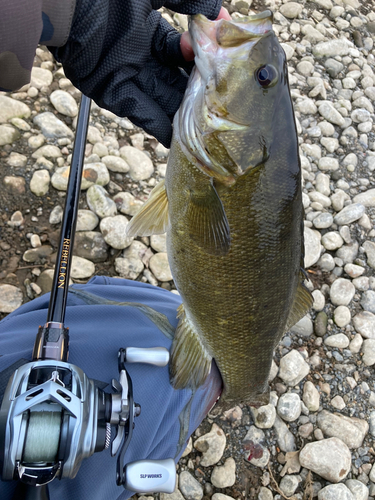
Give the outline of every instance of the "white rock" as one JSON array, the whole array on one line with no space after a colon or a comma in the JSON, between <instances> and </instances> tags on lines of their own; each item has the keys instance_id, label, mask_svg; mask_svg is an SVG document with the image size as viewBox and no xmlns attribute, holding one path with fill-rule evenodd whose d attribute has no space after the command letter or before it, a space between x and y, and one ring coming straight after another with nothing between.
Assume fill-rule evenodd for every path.
<instances>
[{"instance_id":1,"label":"white rock","mask_svg":"<svg viewBox=\"0 0 375 500\"><path fill-rule=\"evenodd\" d=\"M309 365L305 361L302 356L298 351L293 349L287 354L281 358L280 363L280 367L279 376L287 385L292 386L296 385L308 374L310 370Z\"/></svg>"},{"instance_id":2,"label":"white rock","mask_svg":"<svg viewBox=\"0 0 375 500\"><path fill-rule=\"evenodd\" d=\"M319 107L319 113L329 122L340 126L341 128L345 123L345 121L343 117L334 107L331 102L327 101L324 101Z\"/></svg>"},{"instance_id":3,"label":"white rock","mask_svg":"<svg viewBox=\"0 0 375 500\"><path fill-rule=\"evenodd\" d=\"M291 497L295 492L298 487L298 486L301 481L301 476L291 475L287 474L289 475L286 475L281 479L279 487L286 497Z\"/></svg>"},{"instance_id":4,"label":"white rock","mask_svg":"<svg viewBox=\"0 0 375 500\"><path fill-rule=\"evenodd\" d=\"M317 424L326 436L340 438L350 449L354 449L358 448L362 445L364 438L368 431L369 425L365 420L353 417L348 417L344 415L331 413L323 409L318 415Z\"/></svg>"},{"instance_id":5,"label":"white rock","mask_svg":"<svg viewBox=\"0 0 375 500\"><path fill-rule=\"evenodd\" d=\"M304 385L303 394L303 401L309 411L314 412L319 410L320 400L320 396L318 391L312 382L308 381L306 381Z\"/></svg>"},{"instance_id":6,"label":"white rock","mask_svg":"<svg viewBox=\"0 0 375 500\"><path fill-rule=\"evenodd\" d=\"M99 222L99 219L97 215L93 212L89 210L80 209L78 212L76 231L91 231L95 229Z\"/></svg>"},{"instance_id":7,"label":"white rock","mask_svg":"<svg viewBox=\"0 0 375 500\"><path fill-rule=\"evenodd\" d=\"M311 229L305 226L304 231L305 258L304 256L305 269L315 264L319 260L321 252L322 247L320 241L320 236L318 232Z\"/></svg>"},{"instance_id":8,"label":"white rock","mask_svg":"<svg viewBox=\"0 0 375 500\"><path fill-rule=\"evenodd\" d=\"M339 225L345 225L350 224L355 221L361 218L365 211L365 206L361 204L357 203L353 203L343 208L334 218L334 222Z\"/></svg>"},{"instance_id":9,"label":"white rock","mask_svg":"<svg viewBox=\"0 0 375 500\"><path fill-rule=\"evenodd\" d=\"M353 198L354 203L358 203L366 207L374 207L375 205L375 189L372 189L365 191L357 195Z\"/></svg>"},{"instance_id":10,"label":"white rock","mask_svg":"<svg viewBox=\"0 0 375 500\"><path fill-rule=\"evenodd\" d=\"M361 334L363 338L375 339L375 315L370 312L366 311L362 311L356 315L353 319L353 324L357 332Z\"/></svg>"},{"instance_id":11,"label":"white rock","mask_svg":"<svg viewBox=\"0 0 375 500\"><path fill-rule=\"evenodd\" d=\"M332 251L337 249L341 247L344 243L343 239L342 238L338 232L332 231L324 234L321 241L323 246L328 250Z\"/></svg>"},{"instance_id":12,"label":"white rock","mask_svg":"<svg viewBox=\"0 0 375 500\"><path fill-rule=\"evenodd\" d=\"M150 257L149 265L150 269L154 275L158 280L163 282L172 280L173 279L171 271L169 266L167 254L166 252L160 252Z\"/></svg>"},{"instance_id":13,"label":"white rock","mask_svg":"<svg viewBox=\"0 0 375 500\"><path fill-rule=\"evenodd\" d=\"M262 406L258 408L250 407L255 424L257 428L264 429L268 429L273 427L275 420L276 416L276 412L275 408L273 404L270 404Z\"/></svg>"},{"instance_id":14,"label":"white rock","mask_svg":"<svg viewBox=\"0 0 375 500\"><path fill-rule=\"evenodd\" d=\"M18 130L11 126L7 124L3 125L0 125L0 146L5 146L3 145L11 144L20 138L20 134Z\"/></svg>"},{"instance_id":15,"label":"white rock","mask_svg":"<svg viewBox=\"0 0 375 500\"><path fill-rule=\"evenodd\" d=\"M186 500L201 500L203 496L203 489L200 483L187 471L182 471L179 476L179 488L181 492Z\"/></svg>"},{"instance_id":16,"label":"white rock","mask_svg":"<svg viewBox=\"0 0 375 500\"><path fill-rule=\"evenodd\" d=\"M367 366L371 366L375 364L375 339L367 339L363 341L362 347L363 355L362 359L363 363Z\"/></svg>"},{"instance_id":17,"label":"white rock","mask_svg":"<svg viewBox=\"0 0 375 500\"><path fill-rule=\"evenodd\" d=\"M94 263L84 258L73 255L72 260L71 269L70 274L71 272L71 278L80 279L88 278L92 276L95 272L95 267Z\"/></svg>"},{"instance_id":18,"label":"white rock","mask_svg":"<svg viewBox=\"0 0 375 500\"><path fill-rule=\"evenodd\" d=\"M298 394L292 393L286 393L281 395L278 401L277 410L278 415L285 421L290 422L297 420L301 413L301 402L300 398Z\"/></svg>"},{"instance_id":19,"label":"white rock","mask_svg":"<svg viewBox=\"0 0 375 500\"><path fill-rule=\"evenodd\" d=\"M30 116L31 112L30 108L26 104L22 102L4 95L0 95L0 123L4 123L11 119L16 117L23 118L27 118Z\"/></svg>"},{"instance_id":20,"label":"white rock","mask_svg":"<svg viewBox=\"0 0 375 500\"><path fill-rule=\"evenodd\" d=\"M0 284L0 313L10 313L22 305L23 295L22 291L18 288L12 285L6 284Z\"/></svg>"},{"instance_id":21,"label":"white rock","mask_svg":"<svg viewBox=\"0 0 375 500\"><path fill-rule=\"evenodd\" d=\"M339 169L339 163L337 159L330 157L324 157L320 159L318 164L318 168L323 171L334 171Z\"/></svg>"},{"instance_id":22,"label":"white rock","mask_svg":"<svg viewBox=\"0 0 375 500\"><path fill-rule=\"evenodd\" d=\"M250 426L250 428L245 437L243 441L243 448L245 452L246 458L252 465L259 467L266 467L269 461L270 455L269 451L266 447L266 438L264 432L260 429L254 426Z\"/></svg>"},{"instance_id":23,"label":"white rock","mask_svg":"<svg viewBox=\"0 0 375 500\"><path fill-rule=\"evenodd\" d=\"M110 155L102 156L101 160L106 166L110 171L115 172L125 173L129 172L129 166L125 160L119 157Z\"/></svg>"},{"instance_id":24,"label":"white rock","mask_svg":"<svg viewBox=\"0 0 375 500\"><path fill-rule=\"evenodd\" d=\"M127 192L120 192L115 194L113 198L115 202L118 210L122 213L128 215L134 216L140 209L144 205L143 201L136 199L131 193Z\"/></svg>"},{"instance_id":25,"label":"white rock","mask_svg":"<svg viewBox=\"0 0 375 500\"><path fill-rule=\"evenodd\" d=\"M104 238L105 242L113 248L118 249L122 249L126 248L130 245L134 238L126 236L126 228L129 222L125 216L121 215L117 215L113 217L106 217L101 220L100 225L100 230Z\"/></svg>"},{"instance_id":26,"label":"white rock","mask_svg":"<svg viewBox=\"0 0 375 500\"><path fill-rule=\"evenodd\" d=\"M119 257L115 259L115 269L118 274L122 277L127 279L131 279L135 280L143 270L144 266L142 262L139 258L133 257Z\"/></svg>"},{"instance_id":27,"label":"white rock","mask_svg":"<svg viewBox=\"0 0 375 500\"><path fill-rule=\"evenodd\" d=\"M100 218L109 217L116 215L117 211L115 202L110 198L106 190L101 186L97 185L93 185L88 189L87 194L87 203L91 211L97 214Z\"/></svg>"},{"instance_id":28,"label":"white rock","mask_svg":"<svg viewBox=\"0 0 375 500\"><path fill-rule=\"evenodd\" d=\"M290 452L296 450L296 445L294 437L283 420L277 416L276 417L274 427L275 432L278 445L281 450L285 452Z\"/></svg>"},{"instance_id":29,"label":"white rock","mask_svg":"<svg viewBox=\"0 0 375 500\"><path fill-rule=\"evenodd\" d=\"M336 39L325 42L318 43L313 49L313 55L319 59L324 57L328 57L343 56L348 54L350 48L354 46L349 40L345 38Z\"/></svg>"},{"instance_id":30,"label":"white rock","mask_svg":"<svg viewBox=\"0 0 375 500\"><path fill-rule=\"evenodd\" d=\"M125 146L120 149L120 156L126 161L129 166L129 173L133 181L138 181L148 179L154 173L154 168L151 159L143 152L131 146Z\"/></svg>"},{"instance_id":31,"label":"white rock","mask_svg":"<svg viewBox=\"0 0 375 500\"><path fill-rule=\"evenodd\" d=\"M337 483L341 481L347 476L351 469L351 454L349 449L345 443L340 439L334 437L329 439L325 439L318 441L306 444L300 453L299 458L301 465L314 472L324 478L333 483Z\"/></svg>"},{"instance_id":32,"label":"white rock","mask_svg":"<svg viewBox=\"0 0 375 500\"><path fill-rule=\"evenodd\" d=\"M337 409L340 410L344 409L346 406L346 405L342 397L338 395L332 399L330 403L331 405L332 406Z\"/></svg>"},{"instance_id":33,"label":"white rock","mask_svg":"<svg viewBox=\"0 0 375 500\"><path fill-rule=\"evenodd\" d=\"M331 347L341 348L345 348L349 346L349 340L347 336L345 334L339 333L340 334L335 334L328 337L324 340L324 344Z\"/></svg>"},{"instance_id":34,"label":"white rock","mask_svg":"<svg viewBox=\"0 0 375 500\"><path fill-rule=\"evenodd\" d=\"M236 464L234 459L230 456L225 462L223 466L215 466L212 472L211 477L211 484L217 488L224 488L229 487L234 485L236 480Z\"/></svg>"},{"instance_id":35,"label":"white rock","mask_svg":"<svg viewBox=\"0 0 375 500\"><path fill-rule=\"evenodd\" d=\"M56 90L50 94L50 98L51 102L57 111L66 116L75 117L78 113L78 108L77 104L75 100L68 92L61 90Z\"/></svg>"},{"instance_id":36,"label":"white rock","mask_svg":"<svg viewBox=\"0 0 375 500\"><path fill-rule=\"evenodd\" d=\"M31 86L37 88L35 89L40 89L43 87L48 87L51 85L53 78L52 72L50 70L37 67L33 66L31 73L31 83L30 81Z\"/></svg>"},{"instance_id":37,"label":"white rock","mask_svg":"<svg viewBox=\"0 0 375 500\"><path fill-rule=\"evenodd\" d=\"M321 291L319 290L315 290L312 292L313 300L314 298L313 306L312 306L315 311L322 311L325 305L325 298Z\"/></svg>"},{"instance_id":38,"label":"white rock","mask_svg":"<svg viewBox=\"0 0 375 500\"><path fill-rule=\"evenodd\" d=\"M200 437L194 442L194 446L197 450L202 452L202 457L200 463L203 467L205 467L216 464L221 458L223 454L226 444L226 439L225 434L220 427L213 423L210 432Z\"/></svg>"},{"instance_id":39,"label":"white rock","mask_svg":"<svg viewBox=\"0 0 375 500\"><path fill-rule=\"evenodd\" d=\"M288 18L293 19L298 17L298 16L302 11L303 6L301 4L294 2L289 2L280 6L280 11L282 15Z\"/></svg>"},{"instance_id":40,"label":"white rock","mask_svg":"<svg viewBox=\"0 0 375 500\"><path fill-rule=\"evenodd\" d=\"M45 112L34 116L33 122L40 128L42 132L45 137L53 139L60 138L64 137L73 138L73 133L68 126L56 117L53 113L49 112Z\"/></svg>"},{"instance_id":41,"label":"white rock","mask_svg":"<svg viewBox=\"0 0 375 500\"><path fill-rule=\"evenodd\" d=\"M358 480L352 479L350 479L345 482L346 487L350 490L353 496L354 500L368 500L369 495L369 491L365 484Z\"/></svg>"},{"instance_id":42,"label":"white rock","mask_svg":"<svg viewBox=\"0 0 375 500\"><path fill-rule=\"evenodd\" d=\"M153 249L157 252L167 252L166 233L162 234L154 235L151 235L150 240L150 244Z\"/></svg>"},{"instance_id":43,"label":"white rock","mask_svg":"<svg viewBox=\"0 0 375 500\"><path fill-rule=\"evenodd\" d=\"M48 170L39 170L35 171L30 181L30 188L31 192L37 196L44 196L48 192L49 188L50 180L50 176Z\"/></svg>"},{"instance_id":44,"label":"white rock","mask_svg":"<svg viewBox=\"0 0 375 500\"><path fill-rule=\"evenodd\" d=\"M313 332L313 324L309 316L305 316L295 324L290 330L292 332L302 336L306 337L310 336Z\"/></svg>"},{"instance_id":45,"label":"white rock","mask_svg":"<svg viewBox=\"0 0 375 500\"><path fill-rule=\"evenodd\" d=\"M341 305L334 310L334 320L338 327L343 327L349 324L351 320L351 314L349 308L345 306ZM342 347L340 346L334 346L337 347ZM332 338L332 335L331 337L328 338Z\"/></svg>"},{"instance_id":46,"label":"white rock","mask_svg":"<svg viewBox=\"0 0 375 500\"><path fill-rule=\"evenodd\" d=\"M318 500L355 500L355 499L351 492L344 484L340 483L341 484L332 484L325 487L318 492Z\"/></svg>"},{"instance_id":47,"label":"white rock","mask_svg":"<svg viewBox=\"0 0 375 500\"><path fill-rule=\"evenodd\" d=\"M331 300L334 305L343 305L347 306L352 299L355 293L355 288L353 284L348 280L344 278L339 278L335 280L330 289L330 296Z\"/></svg>"}]
</instances>

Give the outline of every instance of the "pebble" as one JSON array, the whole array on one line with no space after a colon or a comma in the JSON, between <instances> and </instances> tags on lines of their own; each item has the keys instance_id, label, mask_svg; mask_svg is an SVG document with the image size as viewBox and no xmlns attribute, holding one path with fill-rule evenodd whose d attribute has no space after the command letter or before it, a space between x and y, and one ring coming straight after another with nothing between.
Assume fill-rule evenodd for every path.
<instances>
[{"instance_id":1,"label":"pebble","mask_svg":"<svg viewBox=\"0 0 375 500\"><path fill-rule=\"evenodd\" d=\"M42 157L56 159L54 158L58 158L62 156L62 154L60 150L57 146L51 145L47 144L49 145L42 146L35 151L32 155L32 158L36 158L37 159Z\"/></svg>"},{"instance_id":2,"label":"pebble","mask_svg":"<svg viewBox=\"0 0 375 500\"><path fill-rule=\"evenodd\" d=\"M121 215L117 215L113 217L106 217L101 220L100 225L100 230L104 238L105 242L113 248L118 249L122 249L126 248L130 245L134 238L126 236L126 228L129 222L125 216Z\"/></svg>"},{"instance_id":3,"label":"pebble","mask_svg":"<svg viewBox=\"0 0 375 500\"><path fill-rule=\"evenodd\" d=\"M44 87L48 87L51 85L53 78L52 72L50 70L39 67L33 67L31 73L31 80L30 82L31 86L37 88L35 89L40 89Z\"/></svg>"},{"instance_id":4,"label":"pebble","mask_svg":"<svg viewBox=\"0 0 375 500\"><path fill-rule=\"evenodd\" d=\"M0 284L0 313L10 313L12 312L22 305L23 299L23 294L21 290L17 287L9 284Z\"/></svg>"},{"instance_id":5,"label":"pebble","mask_svg":"<svg viewBox=\"0 0 375 500\"><path fill-rule=\"evenodd\" d=\"M276 412L275 408L273 404L269 404L267 405L263 405L258 408L250 407L251 411L256 427L263 429L268 429L273 427L275 420L276 416Z\"/></svg>"},{"instance_id":6,"label":"pebble","mask_svg":"<svg viewBox=\"0 0 375 500\"><path fill-rule=\"evenodd\" d=\"M92 211L101 218L107 217L111 217L116 215L117 211L115 202L111 199L107 191L101 186L97 185L93 185L88 189L87 194L87 203L91 211Z\"/></svg>"},{"instance_id":7,"label":"pebble","mask_svg":"<svg viewBox=\"0 0 375 500\"><path fill-rule=\"evenodd\" d=\"M108 255L108 247L101 233L97 231L81 231L76 233L75 237L75 241L74 252L79 256L89 260L93 262L103 262L107 259Z\"/></svg>"},{"instance_id":8,"label":"pebble","mask_svg":"<svg viewBox=\"0 0 375 500\"><path fill-rule=\"evenodd\" d=\"M288 18L292 19L297 18L302 11L303 6L301 4L294 2L289 2L280 6L280 11L282 15Z\"/></svg>"},{"instance_id":9,"label":"pebble","mask_svg":"<svg viewBox=\"0 0 375 500\"><path fill-rule=\"evenodd\" d=\"M225 434L221 428L217 425L213 424L211 428L210 432L200 437L194 442L194 446L197 450L202 452L202 457L200 463L203 467L207 467L211 465L215 465L221 458L223 454L226 444L226 439Z\"/></svg>"},{"instance_id":10,"label":"pebble","mask_svg":"<svg viewBox=\"0 0 375 500\"><path fill-rule=\"evenodd\" d=\"M365 241L363 245L367 258L367 262L369 266L375 269L375 243L370 241Z\"/></svg>"},{"instance_id":11,"label":"pebble","mask_svg":"<svg viewBox=\"0 0 375 500\"><path fill-rule=\"evenodd\" d=\"M99 219L97 215L93 212L89 210L80 209L78 212L76 231L92 231L96 228L99 223Z\"/></svg>"},{"instance_id":12,"label":"pebble","mask_svg":"<svg viewBox=\"0 0 375 500\"><path fill-rule=\"evenodd\" d=\"M273 498L274 498L272 493L268 488L261 486L259 490L258 496L257 499L260 500L273 500ZM212 496L213 500L217 500L213 497ZM216 499L218 500L220 499Z\"/></svg>"},{"instance_id":13,"label":"pebble","mask_svg":"<svg viewBox=\"0 0 375 500\"><path fill-rule=\"evenodd\" d=\"M362 337L370 339L375 339L375 315L368 311L364 311L359 313L353 317L353 324L356 331L362 335Z\"/></svg>"},{"instance_id":14,"label":"pebble","mask_svg":"<svg viewBox=\"0 0 375 500\"><path fill-rule=\"evenodd\" d=\"M283 420L288 422L292 422L298 419L301 414L302 409L301 406L301 402L300 398L298 394L292 393L286 393L281 395L278 401L277 408L277 413Z\"/></svg>"},{"instance_id":15,"label":"pebble","mask_svg":"<svg viewBox=\"0 0 375 500\"><path fill-rule=\"evenodd\" d=\"M365 206L358 203L354 203L343 208L334 218L334 222L339 225L345 225L350 224L361 218L365 211Z\"/></svg>"},{"instance_id":16,"label":"pebble","mask_svg":"<svg viewBox=\"0 0 375 500\"><path fill-rule=\"evenodd\" d=\"M154 172L154 168L151 159L143 152L131 146L123 146L120 150L120 155L122 159L126 161L129 166L129 174L133 181L139 181L149 179Z\"/></svg>"},{"instance_id":17,"label":"pebble","mask_svg":"<svg viewBox=\"0 0 375 500\"><path fill-rule=\"evenodd\" d=\"M318 109L319 112L323 118L324 118L329 122L337 125L342 126L346 123L343 117L334 107L330 102L326 101L320 105Z\"/></svg>"},{"instance_id":18,"label":"pebble","mask_svg":"<svg viewBox=\"0 0 375 500\"><path fill-rule=\"evenodd\" d=\"M319 260L322 248L320 240L320 235L318 232L311 229L305 226L304 231L304 236L305 254L304 258L305 268L308 268L315 264Z\"/></svg>"},{"instance_id":19,"label":"pebble","mask_svg":"<svg viewBox=\"0 0 375 500\"><path fill-rule=\"evenodd\" d=\"M71 272L71 278L76 279L82 279L91 277L95 272L95 264L87 259L74 255L73 254L70 274Z\"/></svg>"},{"instance_id":20,"label":"pebble","mask_svg":"<svg viewBox=\"0 0 375 500\"><path fill-rule=\"evenodd\" d=\"M349 449L345 443L339 438L334 437L322 440L306 444L300 452L299 459L301 466L306 468L314 472L323 478L333 483L337 483L343 480L347 476L351 469L351 454Z\"/></svg>"},{"instance_id":21,"label":"pebble","mask_svg":"<svg viewBox=\"0 0 375 500\"><path fill-rule=\"evenodd\" d=\"M50 176L48 170L42 169L43 170L38 170L34 172L32 177L30 181L30 188L31 192L37 196L44 196L48 192L50 183Z\"/></svg>"},{"instance_id":22,"label":"pebble","mask_svg":"<svg viewBox=\"0 0 375 500\"><path fill-rule=\"evenodd\" d=\"M345 486L350 490L353 496L354 500L368 500L369 492L369 491L365 484L363 484L360 480L350 479L345 482Z\"/></svg>"},{"instance_id":23,"label":"pebble","mask_svg":"<svg viewBox=\"0 0 375 500\"><path fill-rule=\"evenodd\" d=\"M315 311L322 311L325 305L325 298L321 291L319 290L315 290L312 292L312 296L314 301L312 306Z\"/></svg>"},{"instance_id":24,"label":"pebble","mask_svg":"<svg viewBox=\"0 0 375 500\"><path fill-rule=\"evenodd\" d=\"M270 458L270 454L268 450L265 445L266 439L264 432L260 429L251 425L243 441L243 447L246 458L251 464L257 467L266 467L268 463Z\"/></svg>"},{"instance_id":25,"label":"pebble","mask_svg":"<svg viewBox=\"0 0 375 500\"><path fill-rule=\"evenodd\" d=\"M23 260L26 262L35 262L41 259L43 259L47 257L51 254L53 250L51 246L47 245L42 245L42 246L34 249L30 249L25 251L23 255Z\"/></svg>"},{"instance_id":26,"label":"pebble","mask_svg":"<svg viewBox=\"0 0 375 500\"><path fill-rule=\"evenodd\" d=\"M149 265L151 271L158 280L163 282L172 280L173 279L171 271L169 266L167 252L161 252L155 254L150 258Z\"/></svg>"},{"instance_id":27,"label":"pebble","mask_svg":"<svg viewBox=\"0 0 375 500\"><path fill-rule=\"evenodd\" d=\"M372 189L365 191L353 197L353 201L366 207L374 207L375 205L375 189Z\"/></svg>"},{"instance_id":28,"label":"pebble","mask_svg":"<svg viewBox=\"0 0 375 500\"><path fill-rule=\"evenodd\" d=\"M211 496L212 500L236 500L232 497L221 493L215 493L212 497ZM266 498L263 500L267 500Z\"/></svg>"},{"instance_id":29,"label":"pebble","mask_svg":"<svg viewBox=\"0 0 375 500\"><path fill-rule=\"evenodd\" d=\"M320 400L320 396L318 391L314 385L311 381L306 381L304 385L303 392L303 402L306 406L309 411L314 412L318 411L319 410Z\"/></svg>"},{"instance_id":30,"label":"pebble","mask_svg":"<svg viewBox=\"0 0 375 500\"><path fill-rule=\"evenodd\" d=\"M68 126L59 119L51 112L45 112L34 116L33 122L40 128L42 132L45 137L51 139L55 139L63 137L73 138L74 134L73 133Z\"/></svg>"},{"instance_id":31,"label":"pebble","mask_svg":"<svg viewBox=\"0 0 375 500\"><path fill-rule=\"evenodd\" d=\"M339 333L340 334L335 334L328 337L324 340L324 344L330 347L343 348L345 348L349 346L349 340L347 336L345 334Z\"/></svg>"},{"instance_id":32,"label":"pebble","mask_svg":"<svg viewBox=\"0 0 375 500\"><path fill-rule=\"evenodd\" d=\"M284 452L291 452L296 450L296 445L294 436L287 426L284 421L277 416L276 417L274 425L274 429L276 436L277 442L280 449Z\"/></svg>"},{"instance_id":33,"label":"pebble","mask_svg":"<svg viewBox=\"0 0 375 500\"><path fill-rule=\"evenodd\" d=\"M342 397L338 395L332 399L330 403L331 405L332 406L337 409L340 410L344 409L346 406L346 405Z\"/></svg>"},{"instance_id":34,"label":"pebble","mask_svg":"<svg viewBox=\"0 0 375 500\"><path fill-rule=\"evenodd\" d=\"M135 198L131 193L127 192L118 192L113 198L116 204L117 209L122 213L127 215L134 216L140 209L143 206L144 202Z\"/></svg>"},{"instance_id":35,"label":"pebble","mask_svg":"<svg viewBox=\"0 0 375 500\"><path fill-rule=\"evenodd\" d=\"M326 249L331 251L335 250L339 248L343 245L344 242L342 238L338 232L333 231L329 232L328 232L323 235L321 240L322 244Z\"/></svg>"},{"instance_id":36,"label":"pebble","mask_svg":"<svg viewBox=\"0 0 375 500\"><path fill-rule=\"evenodd\" d=\"M16 195L21 195L25 193L25 180L23 177L17 176L5 176L3 180L3 183L7 191Z\"/></svg>"},{"instance_id":37,"label":"pebble","mask_svg":"<svg viewBox=\"0 0 375 500\"><path fill-rule=\"evenodd\" d=\"M318 500L356 500L349 489L345 485L341 483L342 484L335 484L329 485L320 490L318 494Z\"/></svg>"},{"instance_id":38,"label":"pebble","mask_svg":"<svg viewBox=\"0 0 375 500\"><path fill-rule=\"evenodd\" d=\"M110 155L102 156L101 160L106 166L110 171L114 172L125 173L129 172L129 166L125 160L119 157Z\"/></svg>"},{"instance_id":39,"label":"pebble","mask_svg":"<svg viewBox=\"0 0 375 500\"><path fill-rule=\"evenodd\" d=\"M27 157L24 155L15 152L11 152L6 162L9 166L16 167L22 167L26 166L27 162Z\"/></svg>"},{"instance_id":40,"label":"pebble","mask_svg":"<svg viewBox=\"0 0 375 500\"><path fill-rule=\"evenodd\" d=\"M128 279L133 279L133 280L137 279L139 275L143 270L144 266L141 260L137 258L131 257L120 257L115 259L115 269L118 274L122 277Z\"/></svg>"},{"instance_id":41,"label":"pebble","mask_svg":"<svg viewBox=\"0 0 375 500\"><path fill-rule=\"evenodd\" d=\"M363 355L362 359L363 363L367 366L371 366L375 364L375 339L371 338L372 339L367 339L363 341L362 347Z\"/></svg>"},{"instance_id":42,"label":"pebble","mask_svg":"<svg viewBox=\"0 0 375 500\"><path fill-rule=\"evenodd\" d=\"M50 94L50 98L51 102L56 110L63 115L71 117L75 117L78 113L78 108L77 104L75 100L68 92L61 90L56 90Z\"/></svg>"},{"instance_id":43,"label":"pebble","mask_svg":"<svg viewBox=\"0 0 375 500\"><path fill-rule=\"evenodd\" d=\"M313 324L311 320L308 316L305 316L295 324L290 330L292 332L305 337L309 337L313 332Z\"/></svg>"},{"instance_id":44,"label":"pebble","mask_svg":"<svg viewBox=\"0 0 375 500\"><path fill-rule=\"evenodd\" d=\"M334 310L333 317L334 315L334 320L337 326L342 327L343 327L349 324L351 320L351 314L349 308L345 306L339 306ZM328 338L332 340L332 336ZM336 347L342 347L340 346L333 346ZM326 345L329 345L326 343L325 341Z\"/></svg>"},{"instance_id":45,"label":"pebble","mask_svg":"<svg viewBox=\"0 0 375 500\"><path fill-rule=\"evenodd\" d=\"M6 125L0 125L0 146L5 146L3 145L11 144L18 140L20 138L20 134L18 130L13 127L9 125L5 124Z\"/></svg>"},{"instance_id":46,"label":"pebble","mask_svg":"<svg viewBox=\"0 0 375 500\"><path fill-rule=\"evenodd\" d=\"M351 281L347 279L343 278L339 278L335 280L330 289L330 296L331 302L335 305L342 305L347 306L351 301L354 296L355 292L355 288Z\"/></svg>"},{"instance_id":47,"label":"pebble","mask_svg":"<svg viewBox=\"0 0 375 500\"><path fill-rule=\"evenodd\" d=\"M310 370L309 365L305 361L302 356L297 350L293 349L287 354L281 358L280 363L279 377L289 386L295 386L308 374Z\"/></svg>"},{"instance_id":48,"label":"pebble","mask_svg":"<svg viewBox=\"0 0 375 500\"><path fill-rule=\"evenodd\" d=\"M27 118L30 116L31 112L30 108L26 104L22 102L0 94L0 123L4 123L16 117L21 118Z\"/></svg>"},{"instance_id":49,"label":"pebble","mask_svg":"<svg viewBox=\"0 0 375 500\"><path fill-rule=\"evenodd\" d=\"M219 488L224 488L229 487L234 485L236 480L236 464L233 458L229 457L225 462L223 466L215 466L212 472L211 477L211 482L214 487Z\"/></svg>"},{"instance_id":50,"label":"pebble","mask_svg":"<svg viewBox=\"0 0 375 500\"><path fill-rule=\"evenodd\" d=\"M354 417L349 417L339 414L333 414L323 409L318 415L317 424L326 436L339 438L351 449L359 448L362 444L369 427L367 421Z\"/></svg>"},{"instance_id":51,"label":"pebble","mask_svg":"<svg viewBox=\"0 0 375 500\"><path fill-rule=\"evenodd\" d=\"M179 488L182 494L186 500L201 500L204 494L203 489L200 483L187 471L182 471L179 476Z\"/></svg>"},{"instance_id":52,"label":"pebble","mask_svg":"<svg viewBox=\"0 0 375 500\"><path fill-rule=\"evenodd\" d=\"M281 480L279 486L284 495L288 497L292 496L295 492L298 487L300 482L301 482L301 478L300 476L292 475L285 475Z\"/></svg>"}]
</instances>

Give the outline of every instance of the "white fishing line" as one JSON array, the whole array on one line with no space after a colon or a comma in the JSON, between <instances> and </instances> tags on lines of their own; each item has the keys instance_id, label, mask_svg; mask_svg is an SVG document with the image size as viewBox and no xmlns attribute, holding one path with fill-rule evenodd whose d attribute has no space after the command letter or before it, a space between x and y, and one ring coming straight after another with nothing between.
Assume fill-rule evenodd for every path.
<instances>
[{"instance_id":1,"label":"white fishing line","mask_svg":"<svg viewBox=\"0 0 375 500\"><path fill-rule=\"evenodd\" d=\"M61 412L55 412L43 411L37 412L35 411L30 413L27 433L25 443L23 457L23 461L28 463L43 462L54 462L58 451L61 423Z\"/></svg>"}]
</instances>

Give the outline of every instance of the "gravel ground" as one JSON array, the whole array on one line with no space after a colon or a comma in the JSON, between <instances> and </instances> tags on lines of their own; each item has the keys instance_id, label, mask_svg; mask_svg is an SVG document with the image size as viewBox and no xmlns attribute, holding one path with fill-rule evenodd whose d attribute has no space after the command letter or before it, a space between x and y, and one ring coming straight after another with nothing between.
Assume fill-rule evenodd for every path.
<instances>
[{"instance_id":1,"label":"gravel ground","mask_svg":"<svg viewBox=\"0 0 375 500\"><path fill-rule=\"evenodd\" d=\"M172 495L163 494L146 497L175 500L277 499L362 500L375 498L375 475L373 438L375 434L375 386L372 367L375 363L375 229L375 136L373 127L375 94L374 1L342 0L322 0L294 2L235 0L225 5L234 17L269 7L275 12L274 28L287 54L291 91L297 119L303 175L303 200L305 211L306 264L314 297L313 309L283 339L275 353L271 379L271 403L256 410L243 404L225 412L215 407L195 433L178 465L179 487ZM30 85L11 95L0 92L0 190L1 194L0 287L0 312L2 316L50 289L80 93L71 84L46 48L38 48ZM72 278L74 282L84 283L95 273L140 280L171 290L175 289L167 262L164 236L129 240L124 237L124 228L165 173L168 150L129 122L93 105L92 109ZM164 11L164 16L182 30L187 28L187 17Z\"/></svg>"}]
</instances>

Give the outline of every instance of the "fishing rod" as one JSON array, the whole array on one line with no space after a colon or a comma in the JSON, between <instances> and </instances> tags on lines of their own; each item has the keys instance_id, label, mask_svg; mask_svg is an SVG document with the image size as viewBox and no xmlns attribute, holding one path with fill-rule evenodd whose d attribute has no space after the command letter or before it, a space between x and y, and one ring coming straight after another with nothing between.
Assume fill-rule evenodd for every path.
<instances>
[{"instance_id":1,"label":"fishing rod","mask_svg":"<svg viewBox=\"0 0 375 500\"><path fill-rule=\"evenodd\" d=\"M138 362L166 366L169 361L169 351L163 347L149 348L121 348L118 352L119 380L112 379L113 393L103 392L79 367L68 362L69 346L69 328L64 324L82 175L86 140L90 114L90 99L82 95L73 150L55 269L46 323L39 327L32 354L32 360L16 370L9 380L0 409L0 476L3 481L18 480L13 500L50 500L48 484L55 479L74 478L79 470L82 460L111 446L111 456L117 455L116 484L134 492L174 492L176 479L175 464L172 458L161 460L142 460L124 465L124 456L132 436L135 417L140 416L140 405L134 403L132 381L124 363ZM116 429L116 435L111 444L112 427Z\"/></svg>"}]
</instances>

